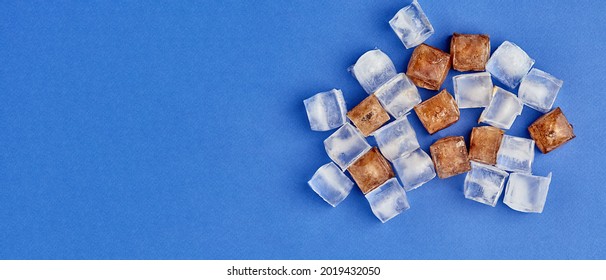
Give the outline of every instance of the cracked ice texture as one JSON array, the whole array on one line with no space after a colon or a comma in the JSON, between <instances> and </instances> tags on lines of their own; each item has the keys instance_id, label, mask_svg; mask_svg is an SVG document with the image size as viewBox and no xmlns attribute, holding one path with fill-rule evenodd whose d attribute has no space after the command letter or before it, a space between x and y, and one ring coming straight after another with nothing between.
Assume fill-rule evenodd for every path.
<instances>
[{"instance_id":1,"label":"cracked ice texture","mask_svg":"<svg viewBox=\"0 0 606 280\"><path fill-rule=\"evenodd\" d=\"M534 140L518 137L507 135L503 135L501 145L497 154L497 161L496 166L501 169L512 172L530 173L532 164L534 159L534 152L535 142Z\"/></svg>"},{"instance_id":2,"label":"cracked ice texture","mask_svg":"<svg viewBox=\"0 0 606 280\"><path fill-rule=\"evenodd\" d=\"M405 191L399 184L395 178L391 178L383 184L367 194L365 196L368 201L375 216L383 223L384 223L406 210L410 208Z\"/></svg>"},{"instance_id":3,"label":"cracked ice texture","mask_svg":"<svg viewBox=\"0 0 606 280\"><path fill-rule=\"evenodd\" d=\"M347 111L345 101L341 90L333 89L332 90L318 93L304 101L304 103L311 129L315 131L325 131L337 128L344 124L346 121L346 115Z\"/></svg>"},{"instance_id":4,"label":"cracked ice texture","mask_svg":"<svg viewBox=\"0 0 606 280\"><path fill-rule=\"evenodd\" d=\"M393 122L379 129L373 133L373 135L383 155L391 161L396 159L403 155L407 154L420 147L414 130L406 117L404 117Z\"/></svg>"},{"instance_id":5,"label":"cracked ice texture","mask_svg":"<svg viewBox=\"0 0 606 280\"><path fill-rule=\"evenodd\" d=\"M406 49L412 48L422 43L434 33L434 29L426 16L418 2L414 0L411 4L399 10L393 18L389 22L390 26L404 45Z\"/></svg>"},{"instance_id":6,"label":"cracked ice texture","mask_svg":"<svg viewBox=\"0 0 606 280\"><path fill-rule=\"evenodd\" d=\"M488 61L486 65L486 70L492 74L492 76L507 86L512 89L516 87L532 67L535 61L527 55L528 54L515 44L506 40L497 48Z\"/></svg>"},{"instance_id":7,"label":"cracked ice texture","mask_svg":"<svg viewBox=\"0 0 606 280\"><path fill-rule=\"evenodd\" d=\"M493 90L493 96L488 106L483 111L479 119L479 121L505 130L510 128L517 116L521 114L523 107L521 102L514 94L499 87L495 86Z\"/></svg>"},{"instance_id":8,"label":"cracked ice texture","mask_svg":"<svg viewBox=\"0 0 606 280\"><path fill-rule=\"evenodd\" d=\"M332 206L335 207L345 199L349 194L354 184L333 162L324 165L319 168L308 182L308 185L323 199Z\"/></svg>"},{"instance_id":9,"label":"cracked ice texture","mask_svg":"<svg viewBox=\"0 0 606 280\"><path fill-rule=\"evenodd\" d=\"M431 180L436 176L434 165L429 155L419 148L393 161L394 169L401 181L405 190L410 191L417 188Z\"/></svg>"},{"instance_id":10,"label":"cracked ice texture","mask_svg":"<svg viewBox=\"0 0 606 280\"><path fill-rule=\"evenodd\" d=\"M326 139L324 141L325 150L331 159L343 170L347 169L351 164L371 149L371 146L367 143L365 139L355 127L348 123L346 123Z\"/></svg>"},{"instance_id":11,"label":"cracked ice texture","mask_svg":"<svg viewBox=\"0 0 606 280\"><path fill-rule=\"evenodd\" d=\"M510 176L505 190L504 203L512 209L522 212L533 213L542 213L545 203L551 179L552 173L550 173L545 177L537 176L529 174L517 173L512 173Z\"/></svg>"},{"instance_id":12,"label":"cracked ice texture","mask_svg":"<svg viewBox=\"0 0 606 280\"><path fill-rule=\"evenodd\" d=\"M473 200L494 207L496 204L503 190L505 180L508 176L508 173L495 167L488 165L471 161L471 170L467 174L464 183L464 194L467 199Z\"/></svg>"},{"instance_id":13,"label":"cracked ice texture","mask_svg":"<svg viewBox=\"0 0 606 280\"><path fill-rule=\"evenodd\" d=\"M413 107L422 101L417 88L412 82L403 72L394 77L378 89L375 93L375 95L383 106L385 110L395 118L403 118Z\"/></svg>"},{"instance_id":14,"label":"cracked ice texture","mask_svg":"<svg viewBox=\"0 0 606 280\"><path fill-rule=\"evenodd\" d=\"M390 58L380 50L376 49L375 50L371 50L363 54L352 67L351 70L353 75L368 94L372 94L380 87L394 77L397 73L394 65Z\"/></svg>"},{"instance_id":15,"label":"cracked ice texture","mask_svg":"<svg viewBox=\"0 0 606 280\"><path fill-rule=\"evenodd\" d=\"M488 106L492 97L493 85L490 73L486 72L482 72L480 73L466 74L455 76L453 78L453 82L455 97L459 108L463 109L466 108L476 108Z\"/></svg>"},{"instance_id":16,"label":"cracked ice texture","mask_svg":"<svg viewBox=\"0 0 606 280\"><path fill-rule=\"evenodd\" d=\"M556 78L548 73L538 69L534 68L523 78L519 88L518 95L521 101L528 106L538 111L545 113L551 110L559 91L563 84L563 81Z\"/></svg>"}]
</instances>

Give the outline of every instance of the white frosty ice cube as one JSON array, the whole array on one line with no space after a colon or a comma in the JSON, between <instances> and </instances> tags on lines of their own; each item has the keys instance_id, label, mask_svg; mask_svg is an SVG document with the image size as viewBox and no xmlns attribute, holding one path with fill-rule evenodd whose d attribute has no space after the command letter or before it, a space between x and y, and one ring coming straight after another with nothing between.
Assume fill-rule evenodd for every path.
<instances>
[{"instance_id":1,"label":"white frosty ice cube","mask_svg":"<svg viewBox=\"0 0 606 280\"><path fill-rule=\"evenodd\" d=\"M410 191L419 187L432 179L436 176L434 165L429 155L419 148L414 151L399 158L393 161L394 169L403 185L403 186L406 191Z\"/></svg>"},{"instance_id":2,"label":"white frosty ice cube","mask_svg":"<svg viewBox=\"0 0 606 280\"><path fill-rule=\"evenodd\" d=\"M394 77L397 73L394 65L390 58L380 50L376 49L375 50L371 50L363 54L351 68L352 73L367 93L371 94L384 84Z\"/></svg>"},{"instance_id":3,"label":"white frosty ice cube","mask_svg":"<svg viewBox=\"0 0 606 280\"><path fill-rule=\"evenodd\" d=\"M536 213L542 213L546 200L552 174L550 172L547 177L535 176L530 174L516 173L512 173L510 176L505 190L504 203L513 209L521 212Z\"/></svg>"},{"instance_id":4,"label":"white frosty ice cube","mask_svg":"<svg viewBox=\"0 0 606 280\"><path fill-rule=\"evenodd\" d=\"M508 173L495 167L488 165L471 161L471 170L467 174L464 183L464 194L467 199L473 200L494 207L496 204L503 190L505 180L508 176Z\"/></svg>"},{"instance_id":5,"label":"white frosty ice cube","mask_svg":"<svg viewBox=\"0 0 606 280\"><path fill-rule=\"evenodd\" d=\"M486 70L491 73L493 77L494 77L504 84L512 89L516 87L531 68L535 61L527 55L528 54L515 44L508 41L505 41L497 48L488 61L486 65Z\"/></svg>"},{"instance_id":6,"label":"white frosty ice cube","mask_svg":"<svg viewBox=\"0 0 606 280\"><path fill-rule=\"evenodd\" d=\"M306 109L309 122L312 130L317 131L326 131L342 126L346 121L346 115L347 111L345 101L341 90L333 89L332 90L318 93L303 101Z\"/></svg>"},{"instance_id":7,"label":"white frosty ice cube","mask_svg":"<svg viewBox=\"0 0 606 280\"><path fill-rule=\"evenodd\" d=\"M453 81L455 97L459 108L475 108L488 106L492 97L493 89L493 85L490 73L486 72L482 72L480 73L466 74L454 76Z\"/></svg>"},{"instance_id":8,"label":"white frosty ice cube","mask_svg":"<svg viewBox=\"0 0 606 280\"><path fill-rule=\"evenodd\" d=\"M325 150L331 159L343 170L347 169L348 167L360 157L371 149L370 145L366 141L363 135L355 127L348 123L345 123L342 127L337 130L324 141Z\"/></svg>"},{"instance_id":9,"label":"white frosty ice cube","mask_svg":"<svg viewBox=\"0 0 606 280\"><path fill-rule=\"evenodd\" d=\"M507 135L503 135L502 142L497 154L497 161L496 166L501 169L512 172L517 172L530 173L534 157L535 142L534 140L518 137Z\"/></svg>"},{"instance_id":10,"label":"white frosty ice cube","mask_svg":"<svg viewBox=\"0 0 606 280\"><path fill-rule=\"evenodd\" d=\"M389 22L390 26L404 45L406 49L412 48L422 43L434 33L434 29L426 16L418 2L414 0L411 4L399 10L393 18Z\"/></svg>"},{"instance_id":11,"label":"white frosty ice cube","mask_svg":"<svg viewBox=\"0 0 606 280\"><path fill-rule=\"evenodd\" d=\"M324 165L319 168L308 182L308 185L321 197L328 203L334 207L335 207L348 196L354 184L333 162Z\"/></svg>"},{"instance_id":12,"label":"white frosty ice cube","mask_svg":"<svg viewBox=\"0 0 606 280\"><path fill-rule=\"evenodd\" d=\"M388 113L389 113L395 118L400 118L405 116L407 112L413 109L413 107L422 101L417 88L412 82L404 73L400 73L387 82L376 91L375 95Z\"/></svg>"},{"instance_id":13,"label":"white frosty ice cube","mask_svg":"<svg viewBox=\"0 0 606 280\"><path fill-rule=\"evenodd\" d=\"M375 138L382 154L388 159L392 161L401 156L407 154L420 147L414 130L405 116L377 130L372 134Z\"/></svg>"},{"instance_id":14,"label":"white frosty ice cube","mask_svg":"<svg viewBox=\"0 0 606 280\"><path fill-rule=\"evenodd\" d=\"M371 207L372 211L379 220L384 223L406 210L410 208L405 191L404 191L395 178L391 178L383 184L372 191L365 195Z\"/></svg>"},{"instance_id":15,"label":"white frosty ice cube","mask_svg":"<svg viewBox=\"0 0 606 280\"><path fill-rule=\"evenodd\" d=\"M493 90L493 96L488 106L483 111L479 119L479 122L483 122L502 129L509 129L515 120L517 116L521 114L524 105L521 102L514 94L499 87L495 86Z\"/></svg>"},{"instance_id":16,"label":"white frosty ice cube","mask_svg":"<svg viewBox=\"0 0 606 280\"><path fill-rule=\"evenodd\" d=\"M564 81L558 79L551 75L539 69L533 68L523 79L519 87L518 95L521 101L528 106L538 111L545 113L551 110L560 89Z\"/></svg>"}]
</instances>

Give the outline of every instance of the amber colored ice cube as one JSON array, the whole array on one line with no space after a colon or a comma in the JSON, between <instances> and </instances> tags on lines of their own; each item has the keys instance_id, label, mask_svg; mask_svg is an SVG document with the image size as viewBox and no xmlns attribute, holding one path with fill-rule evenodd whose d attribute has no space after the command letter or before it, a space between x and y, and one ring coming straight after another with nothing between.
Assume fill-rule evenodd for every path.
<instances>
[{"instance_id":1,"label":"amber colored ice cube","mask_svg":"<svg viewBox=\"0 0 606 280\"><path fill-rule=\"evenodd\" d=\"M347 168L356 183L363 193L366 194L373 190L394 176L394 173L389 163L375 146L373 148L354 163Z\"/></svg>"},{"instance_id":2,"label":"amber colored ice cube","mask_svg":"<svg viewBox=\"0 0 606 280\"><path fill-rule=\"evenodd\" d=\"M485 67L490 55L490 40L488 35L480 34L464 34L454 33L451 39L450 52L452 59L453 68L458 71L484 71Z\"/></svg>"},{"instance_id":3,"label":"amber colored ice cube","mask_svg":"<svg viewBox=\"0 0 606 280\"><path fill-rule=\"evenodd\" d=\"M467 172L471 169L470 163L464 138L461 136L449 136L438 140L430 146L430 151L438 177L442 179Z\"/></svg>"},{"instance_id":4,"label":"amber colored ice cube","mask_svg":"<svg viewBox=\"0 0 606 280\"><path fill-rule=\"evenodd\" d=\"M470 140L469 156L470 160L476 161L482 163L492 165L496 165L497 153L500 147L504 132L503 130L490 126L482 126L480 127L474 127L472 130Z\"/></svg>"},{"instance_id":5,"label":"amber colored ice cube","mask_svg":"<svg viewBox=\"0 0 606 280\"><path fill-rule=\"evenodd\" d=\"M568 121L562 112L562 111L559 107L547 113L531 124L528 129L531 137L535 142L540 151L545 154L559 147L565 143L575 138L573 131L573 126Z\"/></svg>"},{"instance_id":6,"label":"amber colored ice cube","mask_svg":"<svg viewBox=\"0 0 606 280\"><path fill-rule=\"evenodd\" d=\"M390 119L388 114L379 102L378 98L374 95L370 95L355 107L348 112L347 115L349 118L362 133L365 136L369 136L373 132L380 127Z\"/></svg>"},{"instance_id":7,"label":"amber colored ice cube","mask_svg":"<svg viewBox=\"0 0 606 280\"><path fill-rule=\"evenodd\" d=\"M449 92L445 89L438 94L415 106L414 109L416 113L423 125L430 134L432 134L451 125L459 120L460 112L455 100Z\"/></svg>"},{"instance_id":8,"label":"amber colored ice cube","mask_svg":"<svg viewBox=\"0 0 606 280\"><path fill-rule=\"evenodd\" d=\"M451 65L451 60L449 54L438 49L425 44L421 44L415 48L409 62L406 74L417 86L431 90L439 90L446 77Z\"/></svg>"}]
</instances>

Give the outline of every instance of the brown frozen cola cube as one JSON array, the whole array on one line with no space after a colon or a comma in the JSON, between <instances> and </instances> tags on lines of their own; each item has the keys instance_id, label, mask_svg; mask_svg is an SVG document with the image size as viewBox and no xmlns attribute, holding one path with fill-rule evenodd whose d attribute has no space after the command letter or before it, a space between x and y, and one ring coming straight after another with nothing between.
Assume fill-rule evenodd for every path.
<instances>
[{"instance_id":1,"label":"brown frozen cola cube","mask_svg":"<svg viewBox=\"0 0 606 280\"><path fill-rule=\"evenodd\" d=\"M466 147L464 138L461 136L450 136L438 140L430 146L430 151L438 177L443 179L469 171L471 168Z\"/></svg>"},{"instance_id":2,"label":"brown frozen cola cube","mask_svg":"<svg viewBox=\"0 0 606 280\"><path fill-rule=\"evenodd\" d=\"M488 35L478 34L464 34L454 33L451 40L450 51L452 58L453 68L458 71L484 71L485 67L490 55L490 40Z\"/></svg>"},{"instance_id":3,"label":"brown frozen cola cube","mask_svg":"<svg viewBox=\"0 0 606 280\"><path fill-rule=\"evenodd\" d=\"M347 169L350 173L358 186L365 195L379 186L389 179L394 177L394 173L390 165L376 147L372 149L355 162Z\"/></svg>"},{"instance_id":4,"label":"brown frozen cola cube","mask_svg":"<svg viewBox=\"0 0 606 280\"><path fill-rule=\"evenodd\" d=\"M432 134L451 125L459 120L460 112L455 100L445 89L438 94L415 106L414 109L416 113L423 125L430 134Z\"/></svg>"},{"instance_id":5,"label":"brown frozen cola cube","mask_svg":"<svg viewBox=\"0 0 606 280\"><path fill-rule=\"evenodd\" d=\"M555 149L574 138L573 127L566 118L559 107L545 114L530 125L528 129L531 137L535 142L540 151L545 154Z\"/></svg>"},{"instance_id":6,"label":"brown frozen cola cube","mask_svg":"<svg viewBox=\"0 0 606 280\"><path fill-rule=\"evenodd\" d=\"M432 90L439 90L446 77L451 65L450 55L438 49L424 44L422 44L415 48L409 62L406 74L417 86Z\"/></svg>"},{"instance_id":7,"label":"brown frozen cola cube","mask_svg":"<svg viewBox=\"0 0 606 280\"><path fill-rule=\"evenodd\" d=\"M364 136L368 136L374 131L380 127L386 122L389 121L390 118L388 114L381 105L378 100L374 95L370 95L355 107L348 112L347 115L352 121L355 125L364 135Z\"/></svg>"},{"instance_id":8,"label":"brown frozen cola cube","mask_svg":"<svg viewBox=\"0 0 606 280\"><path fill-rule=\"evenodd\" d=\"M479 127L474 127L471 133L469 155L470 160L480 162L485 164L494 165L496 164L497 153L500 147L504 132L500 129L490 126L483 126Z\"/></svg>"}]
</instances>

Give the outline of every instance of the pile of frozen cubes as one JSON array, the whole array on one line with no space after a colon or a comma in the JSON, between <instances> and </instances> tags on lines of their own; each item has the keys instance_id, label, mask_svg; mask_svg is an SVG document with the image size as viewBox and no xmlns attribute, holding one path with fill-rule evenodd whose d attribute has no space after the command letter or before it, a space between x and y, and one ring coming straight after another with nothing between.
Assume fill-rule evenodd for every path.
<instances>
[{"instance_id":1,"label":"pile of frozen cubes","mask_svg":"<svg viewBox=\"0 0 606 280\"><path fill-rule=\"evenodd\" d=\"M358 187L365 194L373 213L384 223L410 207L406 193L419 187L438 176L443 179L467 172L464 184L464 197L494 207L505 188L504 203L514 210L533 213L542 213L551 179L551 173L546 176L531 175L535 144L542 153L548 153L574 138L573 129L559 107L551 110L563 82L547 73L532 67L535 61L516 44L505 41L490 55L490 36L482 34L453 34L449 53L422 43L435 31L416 0L396 13L389 23L406 48L415 48L405 73L397 73L391 59L378 48L364 53L350 69L352 73L369 96L348 112L341 90L334 89L316 94L304 101L311 129L317 131L337 130L324 141L326 152L333 161L319 168L308 183L317 194L334 207L348 196L354 184L343 171L348 171ZM430 156L419 146L416 133L406 117L413 109L429 134L445 129L459 120L461 108L484 108L478 122L486 125L472 128L468 152L464 136L450 136L439 139L429 147ZM528 127L531 139L507 135L503 132L510 128L522 110L524 104L545 114ZM451 67L460 72L475 71L453 77L454 97L445 89L426 100L421 100L417 87L439 91ZM519 84L518 95L492 84L493 77L513 91ZM365 139L370 136L374 137L379 148L371 147Z\"/></svg>"}]
</instances>

